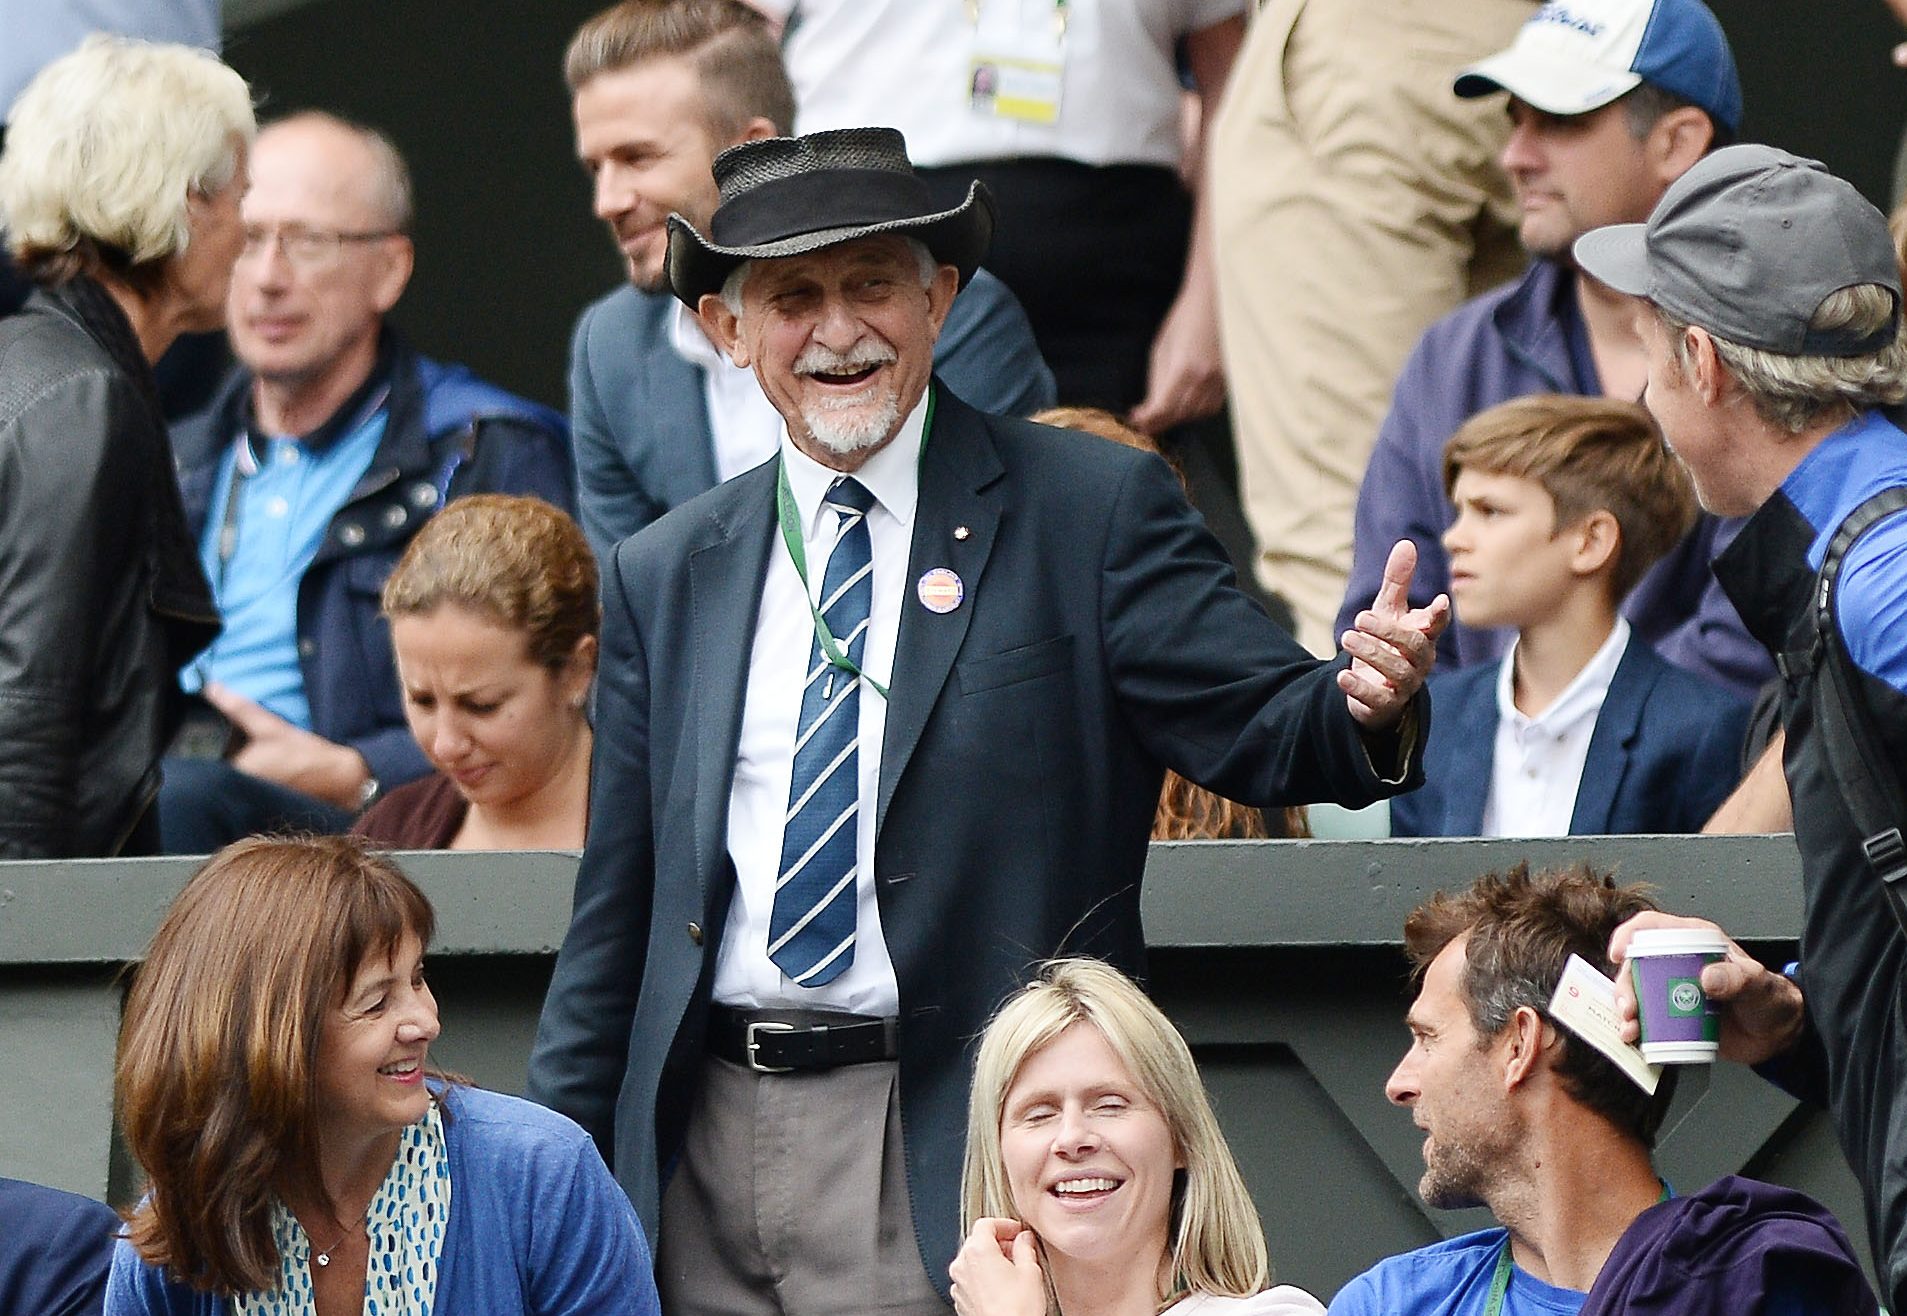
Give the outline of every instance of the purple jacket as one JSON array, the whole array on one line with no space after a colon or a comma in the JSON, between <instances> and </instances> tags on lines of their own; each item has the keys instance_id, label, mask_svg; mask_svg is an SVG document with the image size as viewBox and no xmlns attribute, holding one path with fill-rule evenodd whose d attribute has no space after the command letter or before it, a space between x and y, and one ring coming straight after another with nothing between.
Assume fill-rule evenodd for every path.
<instances>
[{"instance_id":1,"label":"purple jacket","mask_svg":"<svg viewBox=\"0 0 1907 1316\"><path fill-rule=\"evenodd\" d=\"M1403 368L1358 495L1353 564L1336 631L1341 634L1375 596L1390 548L1401 537L1415 541L1420 556L1410 595L1418 607L1448 587L1449 564L1439 539L1455 518L1441 481L1443 448L1463 421L1497 403L1535 393L1580 393L1565 326L1576 314L1571 272L1539 258L1520 279L1466 303L1427 330ZM1709 571L1710 560L1732 539L1741 521L1703 515L1688 535L1644 576L1622 605L1637 635L1670 662L1718 681L1749 699L1774 672L1767 654L1751 637ZM1501 657L1511 636L1507 630L1471 628L1453 620L1439 643L1439 668L1461 667Z\"/></svg>"},{"instance_id":2,"label":"purple jacket","mask_svg":"<svg viewBox=\"0 0 1907 1316\"><path fill-rule=\"evenodd\" d=\"M1620 1239L1599 1274L1578 1316L1872 1316L1879 1308L1844 1230L1832 1214L1811 1198L1788 1188L1731 1175L1696 1193L1658 1204L1641 1214Z\"/></svg>"}]
</instances>

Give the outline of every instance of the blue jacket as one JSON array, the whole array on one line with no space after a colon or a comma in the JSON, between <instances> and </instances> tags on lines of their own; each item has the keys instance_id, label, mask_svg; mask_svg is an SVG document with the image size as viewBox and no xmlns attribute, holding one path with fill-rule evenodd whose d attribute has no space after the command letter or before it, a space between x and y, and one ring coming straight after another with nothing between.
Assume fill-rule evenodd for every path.
<instances>
[{"instance_id":1,"label":"blue jacket","mask_svg":"<svg viewBox=\"0 0 1907 1316\"><path fill-rule=\"evenodd\" d=\"M591 1140L571 1121L522 1099L458 1086L447 1093L444 1130L451 1186L451 1205L439 1260L433 1312L446 1316L659 1316L649 1247L629 1201L607 1171ZM114 1252L105 1305L106 1316L227 1316L231 1308L226 1299L190 1289L141 1259L128 1241L121 1239Z\"/></svg>"},{"instance_id":2,"label":"blue jacket","mask_svg":"<svg viewBox=\"0 0 1907 1316\"><path fill-rule=\"evenodd\" d=\"M1353 565L1336 629L1340 635L1375 596L1391 546L1401 538L1414 540L1420 557L1410 594L1418 607L1449 587L1449 564L1440 539L1455 518L1441 478L1444 446L1464 421L1495 404L1536 393L1580 393L1564 324L1574 314L1571 272L1539 258L1520 279L1464 304L1428 329L1403 367L1359 492L1355 516ZM1676 665L1712 678L1749 699L1774 671L1711 574L1709 565L1742 524L1703 514L1688 535L1646 574L1622 605L1638 636ZM1439 667L1461 667L1502 656L1512 635L1507 629L1475 629L1453 620L1439 643Z\"/></svg>"},{"instance_id":3,"label":"blue jacket","mask_svg":"<svg viewBox=\"0 0 1907 1316\"><path fill-rule=\"evenodd\" d=\"M1667 662L1633 634L1615 672L1593 730L1569 828L1570 835L1689 833L1698 831L1737 782L1748 706L1716 686ZM1393 836L1472 836L1478 834L1491 784L1498 715L1496 688L1502 660L1434 674L1428 684L1436 717L1425 747L1425 786L1392 801Z\"/></svg>"},{"instance_id":4,"label":"blue jacket","mask_svg":"<svg viewBox=\"0 0 1907 1316\"><path fill-rule=\"evenodd\" d=\"M36 1316L96 1316L100 1309L119 1219L110 1208L89 1198L11 1179L0 1179L0 1313L32 1313Z\"/></svg>"},{"instance_id":5,"label":"blue jacket","mask_svg":"<svg viewBox=\"0 0 1907 1316\"><path fill-rule=\"evenodd\" d=\"M1643 1212L1628 1228L1603 1266L1578 1316L1871 1316L1879 1310L1862 1265L1839 1221L1818 1202L1795 1190L1730 1174L1697 1193L1660 1203Z\"/></svg>"},{"instance_id":6,"label":"blue jacket","mask_svg":"<svg viewBox=\"0 0 1907 1316\"><path fill-rule=\"evenodd\" d=\"M386 789L421 776L430 769L405 722L386 624L378 613L384 579L418 528L450 497L482 492L532 493L568 510L575 508L567 425L560 414L476 378L466 367L424 359L388 330L380 350L380 368L390 371L389 422L368 471L335 515L314 560L300 581L297 614L298 649L315 734L357 750ZM195 542L202 538L222 457L245 423L252 379L240 368L229 377L208 408L173 427L185 511Z\"/></svg>"},{"instance_id":7,"label":"blue jacket","mask_svg":"<svg viewBox=\"0 0 1907 1316\"><path fill-rule=\"evenodd\" d=\"M600 561L616 543L718 483L702 368L683 359L670 340L676 301L669 293L644 293L626 284L585 308L574 330L570 369L570 404L574 430L582 525ZM1024 416L1054 404L1056 386L1018 302L1000 281L982 269L955 298L935 347L935 372L955 394L982 411Z\"/></svg>"}]
</instances>

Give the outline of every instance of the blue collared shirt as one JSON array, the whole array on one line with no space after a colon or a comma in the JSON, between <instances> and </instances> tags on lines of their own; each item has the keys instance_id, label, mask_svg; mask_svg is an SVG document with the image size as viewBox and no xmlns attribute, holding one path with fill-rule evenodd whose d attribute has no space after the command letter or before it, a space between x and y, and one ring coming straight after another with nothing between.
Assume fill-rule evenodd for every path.
<instances>
[{"instance_id":1,"label":"blue collared shirt","mask_svg":"<svg viewBox=\"0 0 1907 1316\"><path fill-rule=\"evenodd\" d=\"M307 437L239 435L220 462L201 546L202 559L225 628L209 650L180 676L187 693L199 691L207 680L218 681L302 729L310 730L311 718L297 647L297 604L300 581L314 559L332 520L369 468L387 425L386 390L381 389L337 432L328 426ZM227 509L234 495L238 500L235 516Z\"/></svg>"}]
</instances>

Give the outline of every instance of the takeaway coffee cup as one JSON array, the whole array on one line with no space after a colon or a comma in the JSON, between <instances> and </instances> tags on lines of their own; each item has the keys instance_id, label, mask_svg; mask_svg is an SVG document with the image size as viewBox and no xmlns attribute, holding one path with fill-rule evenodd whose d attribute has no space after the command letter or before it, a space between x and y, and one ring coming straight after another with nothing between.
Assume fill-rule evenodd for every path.
<instances>
[{"instance_id":1,"label":"takeaway coffee cup","mask_svg":"<svg viewBox=\"0 0 1907 1316\"><path fill-rule=\"evenodd\" d=\"M1700 982L1702 967L1725 959L1727 942L1720 933L1697 929L1645 929L1634 933L1627 953L1637 1002L1641 1034L1640 1051L1648 1063L1713 1063L1717 1057L1721 1023L1719 1011L1710 1004Z\"/></svg>"}]
</instances>

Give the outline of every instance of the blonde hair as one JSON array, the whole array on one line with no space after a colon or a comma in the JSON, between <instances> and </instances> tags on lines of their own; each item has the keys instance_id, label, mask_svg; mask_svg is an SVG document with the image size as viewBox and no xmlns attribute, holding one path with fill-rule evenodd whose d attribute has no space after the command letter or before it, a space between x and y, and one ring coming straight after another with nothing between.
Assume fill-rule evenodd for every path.
<instances>
[{"instance_id":1,"label":"blonde hair","mask_svg":"<svg viewBox=\"0 0 1907 1316\"><path fill-rule=\"evenodd\" d=\"M568 664L583 637L597 635L601 616L596 565L584 535L570 516L543 500L528 496L485 494L462 497L451 502L419 531L386 581L380 602L386 619L428 613L450 603L484 614L525 635L529 658L555 672Z\"/></svg>"},{"instance_id":2,"label":"blonde hair","mask_svg":"<svg viewBox=\"0 0 1907 1316\"><path fill-rule=\"evenodd\" d=\"M1903 333L1894 291L1882 285L1869 283L1840 288L1823 299L1810 321L1811 331L1843 331L1856 338L1878 332L1895 322L1895 338L1879 351L1856 356L1792 356L1739 344L1721 337L1704 326L1724 367L1736 378L1758 416L1775 427L1796 435L1819 422L1907 400L1907 333ZM1674 345L1675 364L1685 377L1693 370L1686 331L1691 326L1656 307L1656 313Z\"/></svg>"},{"instance_id":3,"label":"blonde hair","mask_svg":"<svg viewBox=\"0 0 1907 1316\"><path fill-rule=\"evenodd\" d=\"M1131 980L1101 961L1084 957L1047 961L1034 980L1000 1007L981 1038L972 1085L962 1187L962 1231L983 1217L1018 1218L1002 1154L1000 1133L1005 1097L1023 1064L1076 1023L1095 1027L1134 1078L1144 1097L1160 1110L1185 1167L1175 1185L1169 1231L1170 1299L1189 1292L1245 1298L1266 1288L1271 1276L1262 1226L1213 1111L1187 1044L1171 1023Z\"/></svg>"},{"instance_id":4,"label":"blonde hair","mask_svg":"<svg viewBox=\"0 0 1907 1316\"><path fill-rule=\"evenodd\" d=\"M1620 536L1611 581L1619 601L1689 529L1700 509L1687 470L1668 448L1652 416L1642 406L1625 400L1567 395L1531 395L1492 406L1464 423L1446 445L1443 462L1444 491L1450 496L1462 470L1514 476L1539 483L1555 505L1555 531L1572 526L1599 509L1614 517Z\"/></svg>"},{"instance_id":5,"label":"blonde hair","mask_svg":"<svg viewBox=\"0 0 1907 1316\"><path fill-rule=\"evenodd\" d=\"M57 285L77 276L109 272L141 291L158 286L162 264L184 251L190 242L189 201L216 195L233 180L239 167L240 147L255 136L256 126L249 90L241 77L211 53L187 46L94 34L75 51L44 67L13 104L0 161L0 217L17 263L38 282Z\"/></svg>"}]
</instances>

